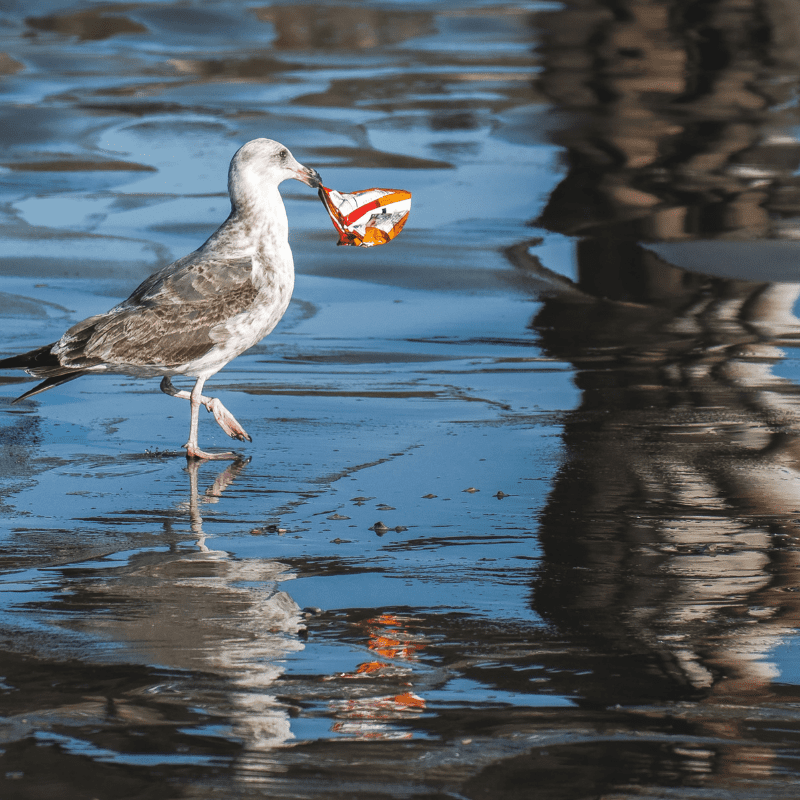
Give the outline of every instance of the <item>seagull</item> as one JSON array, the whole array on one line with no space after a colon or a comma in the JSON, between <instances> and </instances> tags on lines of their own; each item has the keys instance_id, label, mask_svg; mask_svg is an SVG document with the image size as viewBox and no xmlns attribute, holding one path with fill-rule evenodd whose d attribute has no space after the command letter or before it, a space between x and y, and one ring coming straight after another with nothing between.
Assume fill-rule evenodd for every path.
<instances>
[{"instance_id":1,"label":"seagull","mask_svg":"<svg viewBox=\"0 0 800 800\"><path fill-rule=\"evenodd\" d=\"M200 248L152 274L126 300L105 313L93 316L74 325L56 342L0 361L0 369L20 368L43 381L12 402L19 401L86 374L123 374L141 378L162 377L160 389L170 396L191 401L190 436L184 447L188 459L238 459L237 453L206 453L198 445L199 408L203 404L227 434L238 441L253 440L218 399L201 394L206 380L273 330L289 306L294 282L293 258L288 240L288 221L278 185L290 177L318 189L322 184L318 171L301 165L283 144L261 137L244 144L232 157L228 175L228 189L232 207L229 217ZM178 375L196 378L192 392L177 390L170 379Z\"/></svg>"}]
</instances>

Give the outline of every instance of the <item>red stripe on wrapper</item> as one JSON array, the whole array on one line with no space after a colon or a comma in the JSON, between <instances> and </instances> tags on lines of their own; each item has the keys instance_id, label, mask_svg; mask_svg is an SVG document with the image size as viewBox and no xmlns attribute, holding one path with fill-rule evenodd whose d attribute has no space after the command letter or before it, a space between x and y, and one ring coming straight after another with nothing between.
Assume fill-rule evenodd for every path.
<instances>
[{"instance_id":1,"label":"red stripe on wrapper","mask_svg":"<svg viewBox=\"0 0 800 800\"><path fill-rule=\"evenodd\" d=\"M353 193L341 193L322 186L319 190L319 195L340 235L338 244L360 246L374 246L386 243L395 237L402 229L410 213L411 193L404 190L398 190L374 188Z\"/></svg>"}]
</instances>

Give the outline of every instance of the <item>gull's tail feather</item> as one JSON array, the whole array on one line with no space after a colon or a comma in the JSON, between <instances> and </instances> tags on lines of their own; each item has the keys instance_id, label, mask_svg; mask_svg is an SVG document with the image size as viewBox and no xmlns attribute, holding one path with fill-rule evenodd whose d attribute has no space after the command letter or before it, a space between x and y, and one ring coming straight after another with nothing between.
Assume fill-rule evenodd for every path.
<instances>
[{"instance_id":1,"label":"gull's tail feather","mask_svg":"<svg viewBox=\"0 0 800 800\"><path fill-rule=\"evenodd\" d=\"M0 360L0 369L22 368L25 369L42 369L57 368L61 366L59 360L51 351L56 344L55 342L25 353Z\"/></svg>"},{"instance_id":2,"label":"gull's tail feather","mask_svg":"<svg viewBox=\"0 0 800 800\"><path fill-rule=\"evenodd\" d=\"M56 386L78 378L88 373L88 371L79 370L69 373L55 376L48 378L36 386L12 401L13 404L32 396L38 394Z\"/></svg>"},{"instance_id":3,"label":"gull's tail feather","mask_svg":"<svg viewBox=\"0 0 800 800\"><path fill-rule=\"evenodd\" d=\"M52 350L56 343L52 343L28 352L0 360L0 369L24 369L34 376L41 377L47 376L45 380L13 401L15 403L88 373L86 370L71 370L62 366L57 356L53 354Z\"/></svg>"}]
</instances>

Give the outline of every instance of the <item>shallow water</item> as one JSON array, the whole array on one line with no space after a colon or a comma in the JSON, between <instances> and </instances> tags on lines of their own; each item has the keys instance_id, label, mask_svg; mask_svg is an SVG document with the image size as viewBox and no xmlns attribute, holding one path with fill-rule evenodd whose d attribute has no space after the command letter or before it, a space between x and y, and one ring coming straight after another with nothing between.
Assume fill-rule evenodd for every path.
<instances>
[{"instance_id":1,"label":"shallow water","mask_svg":"<svg viewBox=\"0 0 800 800\"><path fill-rule=\"evenodd\" d=\"M2 798L634 798L785 798L796 794L800 748L800 529L798 185L797 94L799 12L777 1L701 4L420 2L252 4L200 2L5 6L0 12L0 227L0 321L4 355L53 341L73 322L111 307L150 272L198 246L226 216L225 169L237 146L256 135L276 138L343 192L380 184L414 192L412 215L400 238L380 249L341 248L314 191L283 184L298 276L293 304L276 331L209 383L253 437L236 462L185 464L188 409L146 381L115 377L84 378L14 406L10 401L32 385L12 371L0 376L0 750ZM201 444L227 450L230 442L204 414Z\"/></svg>"}]
</instances>

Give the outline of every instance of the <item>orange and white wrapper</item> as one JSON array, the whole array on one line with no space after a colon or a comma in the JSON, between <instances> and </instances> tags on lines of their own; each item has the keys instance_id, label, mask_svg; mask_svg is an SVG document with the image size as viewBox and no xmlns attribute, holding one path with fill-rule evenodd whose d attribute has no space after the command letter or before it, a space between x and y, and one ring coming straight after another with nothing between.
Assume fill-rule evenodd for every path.
<instances>
[{"instance_id":1,"label":"orange and white wrapper","mask_svg":"<svg viewBox=\"0 0 800 800\"><path fill-rule=\"evenodd\" d=\"M319 195L340 235L338 245L375 246L387 243L397 236L402 229L410 213L411 201L411 193L403 190L373 188L352 193L341 193L323 186L319 190Z\"/></svg>"}]
</instances>

